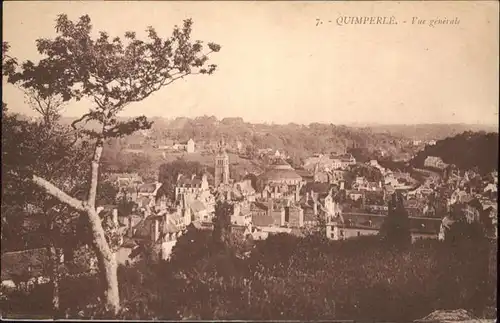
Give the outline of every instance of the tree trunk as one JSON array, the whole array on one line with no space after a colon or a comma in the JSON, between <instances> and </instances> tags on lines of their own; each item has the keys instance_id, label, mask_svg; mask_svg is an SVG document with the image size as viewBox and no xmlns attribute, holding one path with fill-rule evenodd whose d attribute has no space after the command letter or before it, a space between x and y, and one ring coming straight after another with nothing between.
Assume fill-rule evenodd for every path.
<instances>
[{"instance_id":1,"label":"tree trunk","mask_svg":"<svg viewBox=\"0 0 500 323\"><path fill-rule=\"evenodd\" d=\"M104 289L104 294L108 310L118 314L120 307L117 273L117 264L115 256L106 239L105 233L99 216L96 211L96 200L98 179L99 165L103 148L103 141L100 137L96 143L94 155L91 165L91 173L89 193L87 201L81 201L70 196L58 188L48 181L36 175L33 175L33 182L48 193L62 202L72 207L77 210L86 214L92 229L93 243L99 266L99 270L103 277Z\"/></svg>"},{"instance_id":2,"label":"tree trunk","mask_svg":"<svg viewBox=\"0 0 500 323\"><path fill-rule=\"evenodd\" d=\"M99 252L99 248L95 248L96 250L99 267L100 276L101 280L104 285L103 292L104 297L106 301L106 306L108 309L116 314L120 307L120 303L118 283L117 270L118 267L115 255L113 253L108 260L100 250Z\"/></svg>"}]
</instances>

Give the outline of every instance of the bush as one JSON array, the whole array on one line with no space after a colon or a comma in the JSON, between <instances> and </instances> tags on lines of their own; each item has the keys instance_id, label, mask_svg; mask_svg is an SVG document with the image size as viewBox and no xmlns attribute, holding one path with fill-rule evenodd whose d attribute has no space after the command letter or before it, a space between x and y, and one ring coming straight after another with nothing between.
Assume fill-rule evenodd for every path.
<instances>
[{"instance_id":1,"label":"bush","mask_svg":"<svg viewBox=\"0 0 500 323\"><path fill-rule=\"evenodd\" d=\"M485 261L479 256L473 257L474 245L465 244L458 247L436 241L421 241L405 249L388 248L376 236L344 241L323 241L314 237L299 238L283 235L277 235L257 243L251 257L243 261L230 254L219 253L191 263L187 277L169 282L169 289L161 289L163 299L175 299L175 307L185 318L198 319L253 319L257 320L294 319L312 320L317 319L344 319L398 321L409 321L423 317L434 310L442 308L464 308L476 311L484 305L489 292L482 282L486 278L484 268ZM478 254L484 254L486 250L481 250ZM164 277L166 273L158 273ZM162 313L157 314L163 319Z\"/></svg>"},{"instance_id":2,"label":"bush","mask_svg":"<svg viewBox=\"0 0 500 323\"><path fill-rule=\"evenodd\" d=\"M376 236L343 241L329 241L313 235L299 238L288 235L272 235L266 240L256 242L249 259L238 257L232 246L218 248L208 232L194 231L176 246L175 255L171 262L153 264L141 261L130 267L119 267L120 290L123 308L117 318L104 310L93 292L98 281L93 277L67 283L61 295L61 305L68 309L69 318L165 319L195 319L218 320L238 319L265 320L289 319L314 320L353 319L363 321L412 321L423 317L437 309L467 309L478 315L488 306L496 302L496 290L491 287L496 278L488 268L496 258L491 243L480 244L472 240L457 244L435 241L420 241L404 249L390 248ZM19 296L27 304L43 304L43 297L50 299L50 291L46 290L44 296L32 294L33 302Z\"/></svg>"}]
</instances>

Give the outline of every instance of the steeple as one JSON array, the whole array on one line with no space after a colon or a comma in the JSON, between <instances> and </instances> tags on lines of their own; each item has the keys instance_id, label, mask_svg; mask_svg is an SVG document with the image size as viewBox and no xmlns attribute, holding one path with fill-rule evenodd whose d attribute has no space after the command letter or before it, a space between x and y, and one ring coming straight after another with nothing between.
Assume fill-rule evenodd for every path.
<instances>
[{"instance_id":1,"label":"steeple","mask_svg":"<svg viewBox=\"0 0 500 323\"><path fill-rule=\"evenodd\" d=\"M226 151L224 140L222 138L219 145L219 150L215 158L215 185L216 189L221 183L225 184L229 184L229 157Z\"/></svg>"}]
</instances>

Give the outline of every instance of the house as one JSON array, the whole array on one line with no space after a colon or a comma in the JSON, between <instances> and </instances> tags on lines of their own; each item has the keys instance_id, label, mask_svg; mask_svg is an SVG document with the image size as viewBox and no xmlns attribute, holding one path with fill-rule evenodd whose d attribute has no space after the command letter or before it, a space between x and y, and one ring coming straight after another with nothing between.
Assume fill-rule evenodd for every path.
<instances>
[{"instance_id":1,"label":"house","mask_svg":"<svg viewBox=\"0 0 500 323\"><path fill-rule=\"evenodd\" d=\"M367 162L368 165L377 169L383 174L384 174L386 170L385 169L385 168L380 165L377 160L369 160L371 161Z\"/></svg>"},{"instance_id":2,"label":"house","mask_svg":"<svg viewBox=\"0 0 500 323\"><path fill-rule=\"evenodd\" d=\"M303 169L295 169L296 173L307 183L315 182L314 181L314 173L310 171Z\"/></svg>"},{"instance_id":3,"label":"house","mask_svg":"<svg viewBox=\"0 0 500 323\"><path fill-rule=\"evenodd\" d=\"M233 207L233 212L231 215L231 222L233 225L242 226L246 227L252 224L252 215L251 204L249 201L245 200L243 201L234 203L232 207Z\"/></svg>"},{"instance_id":4,"label":"house","mask_svg":"<svg viewBox=\"0 0 500 323\"><path fill-rule=\"evenodd\" d=\"M357 201L363 198L364 195L362 191L354 190L348 190L347 193L348 198L352 200L353 201Z\"/></svg>"},{"instance_id":5,"label":"house","mask_svg":"<svg viewBox=\"0 0 500 323\"><path fill-rule=\"evenodd\" d=\"M284 226L285 222L285 209L282 203L275 203L274 199L269 199L267 203L257 202L253 202L251 205L252 225L256 227L279 227Z\"/></svg>"},{"instance_id":6,"label":"house","mask_svg":"<svg viewBox=\"0 0 500 323\"><path fill-rule=\"evenodd\" d=\"M49 282L51 274L49 271L50 267L50 255L47 248L38 248L34 249L6 252L1 255L1 276L2 286L12 289L30 289L38 284L43 284ZM85 245L71 252L65 252L60 249L58 253L59 273L63 275L76 276L95 273L97 269L97 258L88 254L91 254L89 246Z\"/></svg>"},{"instance_id":7,"label":"house","mask_svg":"<svg viewBox=\"0 0 500 323\"><path fill-rule=\"evenodd\" d=\"M172 150L174 146L174 141L170 139L166 139L168 140L164 140L158 147L159 150Z\"/></svg>"},{"instance_id":8,"label":"house","mask_svg":"<svg viewBox=\"0 0 500 323\"><path fill-rule=\"evenodd\" d=\"M410 227L412 242L425 239L439 239L441 228L441 224L442 220L437 218L418 218L410 217Z\"/></svg>"},{"instance_id":9,"label":"house","mask_svg":"<svg viewBox=\"0 0 500 323\"><path fill-rule=\"evenodd\" d=\"M341 182L345 182L346 179L348 175L348 172L344 170L335 169L329 171L330 179L330 183L332 184L336 184L340 185Z\"/></svg>"},{"instance_id":10,"label":"house","mask_svg":"<svg viewBox=\"0 0 500 323\"><path fill-rule=\"evenodd\" d=\"M497 191L497 185L496 185L492 183L488 183L484 189L483 190L484 193L496 193Z\"/></svg>"},{"instance_id":11,"label":"house","mask_svg":"<svg viewBox=\"0 0 500 323\"><path fill-rule=\"evenodd\" d=\"M153 200L156 196L158 191L162 185L162 184L158 182L154 182L156 183L143 184L138 187L138 190L137 194L139 198L142 197L153 198Z\"/></svg>"},{"instance_id":12,"label":"house","mask_svg":"<svg viewBox=\"0 0 500 323\"><path fill-rule=\"evenodd\" d=\"M425 159L424 163L424 167L428 167L437 169L444 170L448 165L445 163L443 161L440 157L430 156L429 156Z\"/></svg>"},{"instance_id":13,"label":"house","mask_svg":"<svg viewBox=\"0 0 500 323\"><path fill-rule=\"evenodd\" d=\"M47 265L50 261L49 255L46 248L38 248L40 249L22 250L23 251L6 252L1 255L1 276L2 286L13 288L23 287L26 288L32 287L34 284L48 282L50 275Z\"/></svg>"},{"instance_id":14,"label":"house","mask_svg":"<svg viewBox=\"0 0 500 323\"><path fill-rule=\"evenodd\" d=\"M233 184L233 191L237 198L242 199L248 200L250 202L254 202L256 198L256 192L252 185L251 179L248 179L248 178L241 181L237 182Z\"/></svg>"},{"instance_id":15,"label":"house","mask_svg":"<svg viewBox=\"0 0 500 323\"><path fill-rule=\"evenodd\" d=\"M356 159L349 153L335 156L332 156L332 158L334 166L339 166L333 169L339 169L337 168L343 169L347 169L348 167L356 164Z\"/></svg>"},{"instance_id":16,"label":"house","mask_svg":"<svg viewBox=\"0 0 500 323\"><path fill-rule=\"evenodd\" d=\"M329 225L330 229L327 228L327 238L334 240L340 240L358 237L368 235L377 235L386 217L363 213L356 213L346 212L348 213L343 213L341 221L336 221Z\"/></svg>"},{"instance_id":17,"label":"house","mask_svg":"<svg viewBox=\"0 0 500 323\"><path fill-rule=\"evenodd\" d=\"M343 213L342 219L327 225L327 238L334 240L340 240L358 237L368 235L377 235L379 232L386 218L386 215L378 215L363 213ZM438 239L442 223L441 219L421 218L417 218L409 217L412 242L422 239Z\"/></svg>"},{"instance_id":18,"label":"house","mask_svg":"<svg viewBox=\"0 0 500 323\"><path fill-rule=\"evenodd\" d=\"M408 198L403 201L404 206L410 217L419 217L423 216L424 212L425 205L425 201L414 199L408 199Z\"/></svg>"},{"instance_id":19,"label":"house","mask_svg":"<svg viewBox=\"0 0 500 323\"><path fill-rule=\"evenodd\" d=\"M300 205L303 211L303 223L305 227L314 227L318 225L320 219L324 219L326 222L331 221L341 216L342 212L341 208L335 200L334 195L334 190L328 188L324 191L319 187L311 187L311 191L306 193L305 198L302 200Z\"/></svg>"},{"instance_id":20,"label":"house","mask_svg":"<svg viewBox=\"0 0 500 323\"><path fill-rule=\"evenodd\" d=\"M365 210L369 212L370 213L376 214L380 214L387 215L388 211L388 206L386 205L379 205L371 204L365 206Z\"/></svg>"},{"instance_id":21,"label":"house","mask_svg":"<svg viewBox=\"0 0 500 323\"><path fill-rule=\"evenodd\" d=\"M131 187L129 186L139 185L143 183L142 177L137 174L139 173L113 173L108 176L108 179L120 188Z\"/></svg>"},{"instance_id":22,"label":"house","mask_svg":"<svg viewBox=\"0 0 500 323\"><path fill-rule=\"evenodd\" d=\"M193 139L189 139L186 144L186 152L189 153L194 153L195 151L195 143Z\"/></svg>"},{"instance_id":23,"label":"house","mask_svg":"<svg viewBox=\"0 0 500 323\"><path fill-rule=\"evenodd\" d=\"M187 193L195 194L206 194L209 190L208 178L205 173L201 178L197 178L195 174L194 174L189 177L182 174L179 174L177 178L175 189L175 200L179 201L183 195Z\"/></svg>"},{"instance_id":24,"label":"house","mask_svg":"<svg viewBox=\"0 0 500 323\"><path fill-rule=\"evenodd\" d=\"M117 262L121 264L128 264L136 260L142 254L149 251L153 259L160 260L165 260L169 259L172 249L175 245L179 237L184 234L188 227L193 223L192 215L187 205L183 205L176 208L169 209L167 212L157 213L144 218L133 227L131 227L119 250L116 254ZM199 221L195 221L199 225Z\"/></svg>"}]
</instances>

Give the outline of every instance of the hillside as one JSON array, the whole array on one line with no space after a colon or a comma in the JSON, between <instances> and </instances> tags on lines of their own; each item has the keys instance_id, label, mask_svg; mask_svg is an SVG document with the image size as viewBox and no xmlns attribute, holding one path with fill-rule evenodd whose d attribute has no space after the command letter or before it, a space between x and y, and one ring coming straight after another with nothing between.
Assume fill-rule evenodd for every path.
<instances>
[{"instance_id":1,"label":"hillside","mask_svg":"<svg viewBox=\"0 0 500 323\"><path fill-rule=\"evenodd\" d=\"M368 125L375 133L387 133L392 135L399 136L416 140L440 140L448 137L452 137L467 131L480 132L478 131L493 132L498 132L498 125L462 124L415 124L413 125Z\"/></svg>"},{"instance_id":2,"label":"hillside","mask_svg":"<svg viewBox=\"0 0 500 323\"><path fill-rule=\"evenodd\" d=\"M440 157L446 164L454 164L461 169L470 169L477 167L482 174L498 169L498 148L499 140L498 133L474 132L469 131L458 135L437 141L436 145L432 146L427 146L424 150L420 152L412 159L411 164L417 167L423 167L425 159L429 156L433 156Z\"/></svg>"},{"instance_id":3,"label":"hillside","mask_svg":"<svg viewBox=\"0 0 500 323\"><path fill-rule=\"evenodd\" d=\"M400 152L404 141L403 137L381 133L374 133L370 128L352 128L347 126L315 123L308 125L288 124L284 125L274 124L254 124L246 122L240 118L227 118L220 120L214 117L203 116L192 119L188 118L177 118L172 120L156 117L151 119L154 123L146 139L140 132L126 138L126 143L141 141L146 144L155 145L160 145L168 139L176 141L185 141L191 138L199 145L214 143L223 139L230 145L234 147L237 141L241 142L244 149L248 147L257 148L268 148L284 150L290 155L299 158L312 153L340 153L347 149L355 147L360 148L365 148L372 152L383 150L386 155L396 154ZM62 122L69 125L73 119L63 118Z\"/></svg>"}]
</instances>

